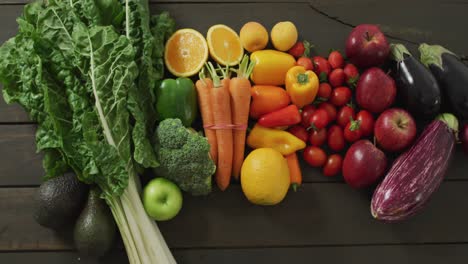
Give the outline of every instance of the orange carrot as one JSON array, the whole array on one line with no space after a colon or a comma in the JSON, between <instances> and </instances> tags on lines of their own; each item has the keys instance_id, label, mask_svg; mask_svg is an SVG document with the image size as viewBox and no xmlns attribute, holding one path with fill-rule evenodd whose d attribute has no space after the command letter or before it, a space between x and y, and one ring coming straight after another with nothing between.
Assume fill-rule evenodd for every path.
<instances>
[{"instance_id":1,"label":"orange carrot","mask_svg":"<svg viewBox=\"0 0 468 264\"><path fill-rule=\"evenodd\" d=\"M198 97L198 102L200 110L202 117L203 125L206 126L214 125L214 120L212 106L212 93L213 85L212 80L208 78L204 78L204 76L200 74L200 80L196 81L196 86ZM217 155L218 157L217 148L217 143L215 130L208 128L204 128L205 135L210 145L210 154L211 158L216 165L217 163Z\"/></svg>"},{"instance_id":2,"label":"orange carrot","mask_svg":"<svg viewBox=\"0 0 468 264\"><path fill-rule=\"evenodd\" d=\"M285 157L287 161L290 175L290 184L294 191L296 191L298 186L302 185L302 175L297 155L296 153L291 153L293 154L286 155Z\"/></svg>"},{"instance_id":3,"label":"orange carrot","mask_svg":"<svg viewBox=\"0 0 468 264\"><path fill-rule=\"evenodd\" d=\"M249 57L245 55L239 67L236 78L232 78L229 85L229 89L231 98L231 112L233 124L239 126L247 126L249 116L251 96L251 85L249 78L254 65L252 62L249 66ZM244 160L245 151L246 129L235 129L233 132L233 165L232 174L235 179L238 180L240 175L240 171Z\"/></svg>"},{"instance_id":4,"label":"orange carrot","mask_svg":"<svg viewBox=\"0 0 468 264\"><path fill-rule=\"evenodd\" d=\"M221 81L215 69L210 62L208 68L213 81L212 98L212 106L214 125L217 126L215 130L216 134L218 154L217 169L215 178L218 186L222 191L226 190L230 183L232 170L233 152L233 137L232 128L228 125L232 124L229 88L229 79L225 74L225 78Z\"/></svg>"}]
</instances>

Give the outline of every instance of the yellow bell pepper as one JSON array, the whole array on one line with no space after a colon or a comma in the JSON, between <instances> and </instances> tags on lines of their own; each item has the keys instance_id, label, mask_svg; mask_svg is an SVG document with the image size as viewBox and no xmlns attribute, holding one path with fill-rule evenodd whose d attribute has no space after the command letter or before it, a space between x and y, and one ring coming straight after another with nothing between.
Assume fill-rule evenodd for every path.
<instances>
[{"instance_id":1,"label":"yellow bell pepper","mask_svg":"<svg viewBox=\"0 0 468 264\"><path fill-rule=\"evenodd\" d=\"M250 60L256 64L251 75L251 80L257 85L272 85L279 86L285 84L285 77L288 70L295 65L295 60L293 56L287 53L274 50L259 50L261 51L256 51L251 54Z\"/></svg>"},{"instance_id":2,"label":"yellow bell pepper","mask_svg":"<svg viewBox=\"0 0 468 264\"><path fill-rule=\"evenodd\" d=\"M286 89L290 96L292 103L301 108L307 105L312 103L315 99L319 88L319 81L317 75L312 71L306 71L303 66L294 66L287 71L286 78Z\"/></svg>"},{"instance_id":3,"label":"yellow bell pepper","mask_svg":"<svg viewBox=\"0 0 468 264\"><path fill-rule=\"evenodd\" d=\"M252 130L247 138L247 144L252 148L272 148L278 151L283 155L288 155L306 147L305 142L301 140L289 132L275 129L267 128L261 126L256 124Z\"/></svg>"}]
</instances>

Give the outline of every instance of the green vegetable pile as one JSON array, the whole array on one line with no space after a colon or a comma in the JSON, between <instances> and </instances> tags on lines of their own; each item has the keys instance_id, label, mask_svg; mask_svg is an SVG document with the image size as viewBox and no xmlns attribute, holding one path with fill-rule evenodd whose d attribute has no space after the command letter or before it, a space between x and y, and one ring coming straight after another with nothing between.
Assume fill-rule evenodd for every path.
<instances>
[{"instance_id":1,"label":"green vegetable pile","mask_svg":"<svg viewBox=\"0 0 468 264\"><path fill-rule=\"evenodd\" d=\"M158 166L158 160L151 141L156 123L155 97L153 93L156 81L163 77L163 57L164 42L174 29L174 21L165 13L150 18L147 0L49 0L35 2L25 6L22 16L18 19L19 33L0 48L0 82L4 86L3 95L7 103L20 103L37 124L36 142L37 148L45 153L44 166L47 178L52 178L72 169L81 181L98 185L111 209L119 228L131 263L176 263L154 221L146 215L140 199L140 184L137 172L143 169Z\"/></svg>"}]
</instances>

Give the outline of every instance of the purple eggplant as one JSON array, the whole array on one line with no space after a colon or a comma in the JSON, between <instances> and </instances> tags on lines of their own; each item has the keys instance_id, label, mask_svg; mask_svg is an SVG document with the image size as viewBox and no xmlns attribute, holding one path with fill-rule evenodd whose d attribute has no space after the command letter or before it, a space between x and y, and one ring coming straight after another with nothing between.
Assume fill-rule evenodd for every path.
<instances>
[{"instance_id":1,"label":"purple eggplant","mask_svg":"<svg viewBox=\"0 0 468 264\"><path fill-rule=\"evenodd\" d=\"M455 131L458 131L458 122L455 116L451 114L444 114L429 124L415 143L409 150L404 153L395 161L384 179L374 192L371 203L371 212L374 218L388 222L396 222L404 220L420 212L425 206L434 192L437 190L444 178L455 147L456 141Z\"/></svg>"},{"instance_id":2,"label":"purple eggplant","mask_svg":"<svg viewBox=\"0 0 468 264\"><path fill-rule=\"evenodd\" d=\"M461 141L464 152L468 155L468 124L465 124L461 130L460 133L459 138Z\"/></svg>"}]
</instances>

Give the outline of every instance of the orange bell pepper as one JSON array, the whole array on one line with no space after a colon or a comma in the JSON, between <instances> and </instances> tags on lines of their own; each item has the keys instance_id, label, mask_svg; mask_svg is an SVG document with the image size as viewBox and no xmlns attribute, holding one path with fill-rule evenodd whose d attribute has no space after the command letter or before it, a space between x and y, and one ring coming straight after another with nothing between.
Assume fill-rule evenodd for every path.
<instances>
[{"instance_id":1,"label":"orange bell pepper","mask_svg":"<svg viewBox=\"0 0 468 264\"><path fill-rule=\"evenodd\" d=\"M290 96L292 103L301 108L312 103L314 101L318 91L319 85L319 81L317 75L312 71L306 71L303 66L295 66L288 70L286 77L286 89Z\"/></svg>"},{"instance_id":2,"label":"orange bell pepper","mask_svg":"<svg viewBox=\"0 0 468 264\"><path fill-rule=\"evenodd\" d=\"M285 89L276 86L272 86L254 85L251 90L252 101L250 107L250 118L257 119L264 115L275 111L283 108L289 105L291 101L289 96Z\"/></svg>"}]
</instances>

